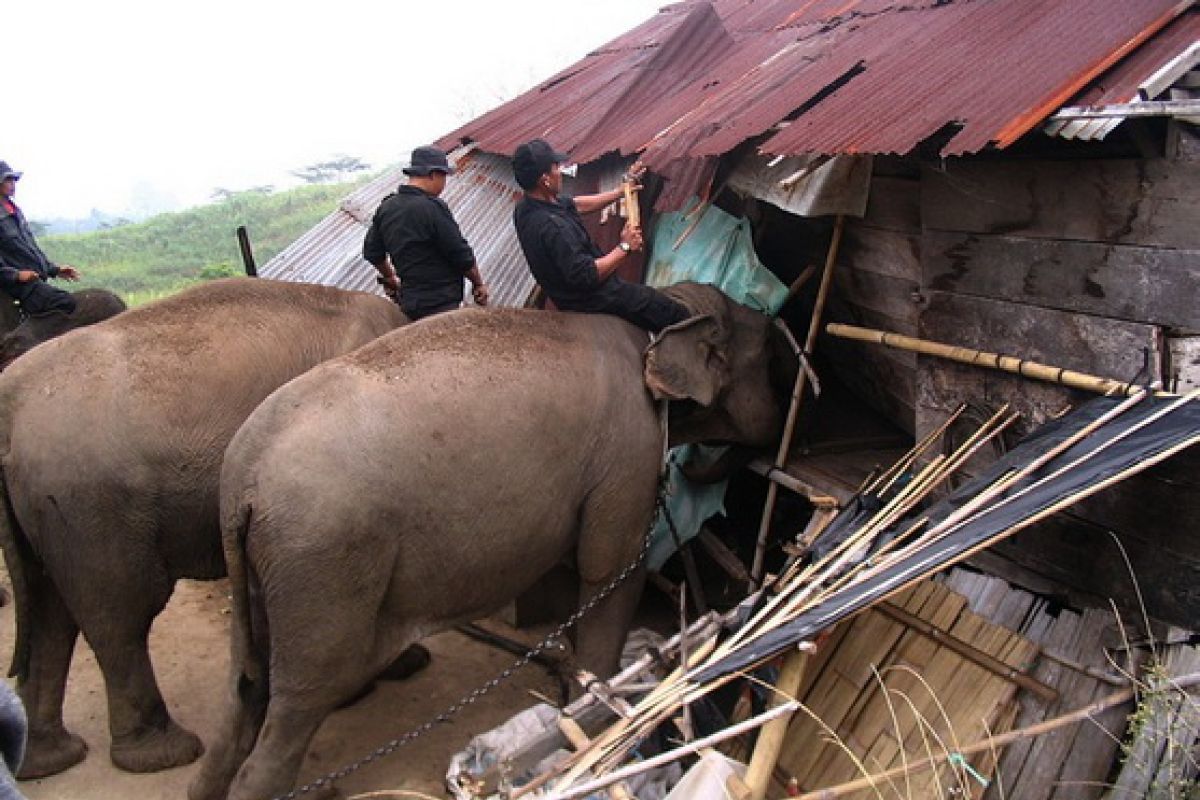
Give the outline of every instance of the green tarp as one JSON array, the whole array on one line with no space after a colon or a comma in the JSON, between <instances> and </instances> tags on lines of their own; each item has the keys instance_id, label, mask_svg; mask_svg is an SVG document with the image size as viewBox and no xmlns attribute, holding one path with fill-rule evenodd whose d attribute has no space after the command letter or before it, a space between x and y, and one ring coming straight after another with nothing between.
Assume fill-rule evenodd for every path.
<instances>
[{"instance_id":1,"label":"green tarp","mask_svg":"<svg viewBox=\"0 0 1200 800\"><path fill-rule=\"evenodd\" d=\"M660 216L655 224L645 282L658 287L688 281L714 285L738 302L773 316L787 297L787 288L760 262L754 249L748 221L734 217L712 206L701 207L698 200L694 200L681 211ZM703 521L724 510L723 503L727 482L709 485L693 484L684 478L678 464L694 457L706 459L718 456L721 450L689 446L673 449L670 458L667 506L680 540L675 541L665 519L659 519L653 532L647 564L651 569L658 570L680 545L697 535Z\"/></svg>"}]
</instances>

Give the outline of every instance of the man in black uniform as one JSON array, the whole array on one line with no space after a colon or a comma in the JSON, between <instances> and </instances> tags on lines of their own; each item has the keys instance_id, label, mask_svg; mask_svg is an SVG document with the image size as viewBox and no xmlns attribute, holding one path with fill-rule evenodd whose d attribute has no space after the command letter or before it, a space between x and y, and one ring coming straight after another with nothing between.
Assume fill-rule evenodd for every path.
<instances>
[{"instance_id":1,"label":"man in black uniform","mask_svg":"<svg viewBox=\"0 0 1200 800\"><path fill-rule=\"evenodd\" d=\"M473 286L473 298L479 306L487 305L489 293L476 264L475 257L446 203L439 196L445 188L447 176L454 173L445 153L435 147L419 147L413 151L410 165L403 170L410 180L381 202L364 240L363 256L379 271L383 285L396 294L398 303L411 320L458 308L463 300L463 277L469 278Z\"/></svg>"},{"instance_id":2,"label":"man in black uniform","mask_svg":"<svg viewBox=\"0 0 1200 800\"><path fill-rule=\"evenodd\" d=\"M613 314L653 332L685 319L690 315L684 306L651 287L625 281L613 273L630 252L643 250L643 239L641 229L625 224L619 245L607 254L602 253L585 229L579 214L597 211L617 200L622 194L621 188L598 194L571 198L561 195L562 183L561 164L568 158L542 139L536 139L518 147L513 156L514 176L526 194L514 209L514 222L522 249L535 278L560 310Z\"/></svg>"},{"instance_id":3,"label":"man in black uniform","mask_svg":"<svg viewBox=\"0 0 1200 800\"><path fill-rule=\"evenodd\" d=\"M26 313L36 315L54 311L69 313L76 308L75 298L68 292L52 286L46 281L50 278L61 278L71 281L78 280L80 272L68 265L57 265L50 261L38 245L23 213L13 200L17 182L23 173L11 169L7 162L0 160L0 289L19 303Z\"/></svg>"}]
</instances>

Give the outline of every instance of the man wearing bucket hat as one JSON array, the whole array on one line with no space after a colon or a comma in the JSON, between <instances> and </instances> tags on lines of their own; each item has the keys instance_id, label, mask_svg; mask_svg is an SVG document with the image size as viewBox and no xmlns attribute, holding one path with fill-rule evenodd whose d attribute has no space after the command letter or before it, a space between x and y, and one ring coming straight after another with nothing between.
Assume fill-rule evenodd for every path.
<instances>
[{"instance_id":1,"label":"man wearing bucket hat","mask_svg":"<svg viewBox=\"0 0 1200 800\"><path fill-rule=\"evenodd\" d=\"M17 183L23 174L12 169L7 162L0 160L0 289L19 303L25 312L34 315L52 312L70 313L75 309L76 301L70 293L47 284L48 278L61 278L71 281L78 280L79 274L74 267L52 263L38 245L23 213L13 200Z\"/></svg>"},{"instance_id":2,"label":"man wearing bucket hat","mask_svg":"<svg viewBox=\"0 0 1200 800\"><path fill-rule=\"evenodd\" d=\"M410 179L381 202L364 240L363 255L379 272L383 286L394 293L404 313L412 320L460 307L463 297L463 277L473 284L473 300L480 306L487 306L489 293L482 279L473 253L446 203L440 197L449 175L455 173L444 152L434 147L418 147L412 153L410 165L402 170Z\"/></svg>"},{"instance_id":3,"label":"man wearing bucket hat","mask_svg":"<svg viewBox=\"0 0 1200 800\"><path fill-rule=\"evenodd\" d=\"M613 314L655 333L690 316L685 307L652 287L623 280L614 273L629 253L643 249L642 230L627 224L623 230L619 246L604 254L585 230L580 214L601 210L622 196L622 189L571 198L562 195L562 165L568 159L542 138L518 146L513 157L514 176L525 193L514 210L514 223L523 252L535 278L560 310Z\"/></svg>"}]
</instances>

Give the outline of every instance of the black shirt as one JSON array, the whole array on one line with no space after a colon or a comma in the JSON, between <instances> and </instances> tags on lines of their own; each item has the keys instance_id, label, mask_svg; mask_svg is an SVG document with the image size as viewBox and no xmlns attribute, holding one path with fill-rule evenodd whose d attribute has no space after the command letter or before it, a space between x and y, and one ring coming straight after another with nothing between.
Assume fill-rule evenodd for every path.
<instances>
[{"instance_id":1,"label":"black shirt","mask_svg":"<svg viewBox=\"0 0 1200 800\"><path fill-rule=\"evenodd\" d=\"M401 284L401 305L407 313L462 301L464 275L476 263L474 254L444 201L413 186L404 185L381 202L364 240L363 255L371 264L378 264L389 254Z\"/></svg>"},{"instance_id":2,"label":"black shirt","mask_svg":"<svg viewBox=\"0 0 1200 800\"><path fill-rule=\"evenodd\" d=\"M613 314L654 333L689 316L688 308L655 289L639 283L630 283L611 273L601 280L595 261L603 255L586 230L573 200L562 195L554 202L543 201L526 195L514 209L514 223L523 252L535 278L560 310Z\"/></svg>"},{"instance_id":3,"label":"black shirt","mask_svg":"<svg viewBox=\"0 0 1200 800\"><path fill-rule=\"evenodd\" d=\"M527 196L520 200L514 210L514 223L521 246L535 279L559 308L565 310L596 311L606 306L605 300L623 281L613 274L601 282L595 261L603 254L589 236L572 198L561 196L553 203Z\"/></svg>"},{"instance_id":4,"label":"black shirt","mask_svg":"<svg viewBox=\"0 0 1200 800\"><path fill-rule=\"evenodd\" d=\"M0 200L0 288L19 299L31 291L36 282L18 283L19 270L33 270L43 280L58 275L58 268L46 256L38 245L22 211L13 203L11 213Z\"/></svg>"}]
</instances>

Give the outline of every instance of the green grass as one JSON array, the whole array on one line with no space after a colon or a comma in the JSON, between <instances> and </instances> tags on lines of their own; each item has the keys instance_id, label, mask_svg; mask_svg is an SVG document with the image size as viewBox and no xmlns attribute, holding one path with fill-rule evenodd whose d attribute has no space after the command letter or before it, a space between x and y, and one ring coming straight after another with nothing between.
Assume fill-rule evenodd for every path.
<instances>
[{"instance_id":1,"label":"green grass","mask_svg":"<svg viewBox=\"0 0 1200 800\"><path fill-rule=\"evenodd\" d=\"M118 293L131 307L169 295L201 281L244 273L235 228L246 225L256 264L260 267L333 210L343 198L368 179L350 183L309 185L273 194L250 192L238 193L221 202L180 212L155 216L143 222L84 234L62 234L39 237L39 243L54 262L73 265L81 271L84 279L68 288L102 287Z\"/></svg>"}]
</instances>

